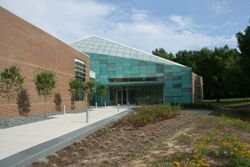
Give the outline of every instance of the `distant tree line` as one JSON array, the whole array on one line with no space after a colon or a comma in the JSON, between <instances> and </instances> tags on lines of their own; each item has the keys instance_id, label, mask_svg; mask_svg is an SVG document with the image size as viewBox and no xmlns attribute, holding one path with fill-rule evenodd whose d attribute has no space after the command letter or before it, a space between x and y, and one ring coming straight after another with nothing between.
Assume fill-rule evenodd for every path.
<instances>
[{"instance_id":1,"label":"distant tree line","mask_svg":"<svg viewBox=\"0 0 250 167\"><path fill-rule=\"evenodd\" d=\"M244 31L236 34L238 42L239 51L233 48L230 48L226 45L222 47L212 49L204 48L195 51L193 50L189 51L185 50L178 51L175 55L166 51L162 48L156 49L151 52L155 55L187 66L192 68L193 72L197 74L202 76L204 81L204 95L206 99L217 99L218 102L221 98L238 97L245 97L250 96L250 25Z\"/></svg>"}]
</instances>

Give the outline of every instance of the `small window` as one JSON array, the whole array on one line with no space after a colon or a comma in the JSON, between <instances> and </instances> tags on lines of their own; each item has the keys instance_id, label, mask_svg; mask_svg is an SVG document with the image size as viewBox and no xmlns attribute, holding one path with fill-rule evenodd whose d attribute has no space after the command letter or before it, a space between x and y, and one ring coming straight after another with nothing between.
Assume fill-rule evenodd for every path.
<instances>
[{"instance_id":1,"label":"small window","mask_svg":"<svg viewBox=\"0 0 250 167\"><path fill-rule=\"evenodd\" d=\"M181 80L182 78L181 74L180 73L168 72L167 74L167 78L173 80Z\"/></svg>"},{"instance_id":2,"label":"small window","mask_svg":"<svg viewBox=\"0 0 250 167\"><path fill-rule=\"evenodd\" d=\"M184 88L182 89L184 93L191 93L192 92L192 88Z\"/></svg>"},{"instance_id":3,"label":"small window","mask_svg":"<svg viewBox=\"0 0 250 167\"><path fill-rule=\"evenodd\" d=\"M85 64L82 60L75 58L75 78L81 80L81 81L85 81L85 72L86 68L85 70Z\"/></svg>"},{"instance_id":4,"label":"small window","mask_svg":"<svg viewBox=\"0 0 250 167\"><path fill-rule=\"evenodd\" d=\"M108 64L108 61L106 60L100 60L100 64Z\"/></svg>"},{"instance_id":5,"label":"small window","mask_svg":"<svg viewBox=\"0 0 250 167\"><path fill-rule=\"evenodd\" d=\"M182 78L182 76L180 75L174 75L172 79L175 80L181 80Z\"/></svg>"},{"instance_id":6,"label":"small window","mask_svg":"<svg viewBox=\"0 0 250 167\"><path fill-rule=\"evenodd\" d=\"M75 77L76 79L84 82L85 80L86 75L85 74L86 69L85 64L83 61L77 58L75 58ZM84 97L83 94L78 95L80 96L75 96L75 101L84 101Z\"/></svg>"},{"instance_id":7,"label":"small window","mask_svg":"<svg viewBox=\"0 0 250 167\"><path fill-rule=\"evenodd\" d=\"M108 68L115 68L116 66L116 64L114 63L109 63L108 66Z\"/></svg>"},{"instance_id":8,"label":"small window","mask_svg":"<svg viewBox=\"0 0 250 167\"><path fill-rule=\"evenodd\" d=\"M156 67L156 72L159 73L164 73L164 65L160 64L157 64Z\"/></svg>"},{"instance_id":9,"label":"small window","mask_svg":"<svg viewBox=\"0 0 250 167\"><path fill-rule=\"evenodd\" d=\"M182 84L173 84L173 88L181 88Z\"/></svg>"}]
</instances>

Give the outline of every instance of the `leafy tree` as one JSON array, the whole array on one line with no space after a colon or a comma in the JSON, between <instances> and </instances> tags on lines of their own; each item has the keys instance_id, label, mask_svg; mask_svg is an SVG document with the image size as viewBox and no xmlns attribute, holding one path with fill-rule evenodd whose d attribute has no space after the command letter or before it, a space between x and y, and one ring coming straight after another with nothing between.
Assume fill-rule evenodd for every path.
<instances>
[{"instance_id":1,"label":"leafy tree","mask_svg":"<svg viewBox=\"0 0 250 167\"><path fill-rule=\"evenodd\" d=\"M165 59L172 60L174 59L174 55L171 53L166 52L165 49L161 48L158 49L157 47L153 52L152 50L152 54L153 54L160 57Z\"/></svg>"},{"instance_id":2,"label":"leafy tree","mask_svg":"<svg viewBox=\"0 0 250 167\"><path fill-rule=\"evenodd\" d=\"M197 73L197 74L202 76L204 81L204 94L206 98L216 98L218 102L220 98L225 97L232 96L236 96L237 92L237 87L236 89L237 82L237 78L238 72L237 67L239 55L236 49L230 49L226 44L224 47L216 48L213 51L207 48L203 48L198 51L179 51L176 55L175 61L179 63L187 66L192 67L193 72Z\"/></svg>"},{"instance_id":3,"label":"leafy tree","mask_svg":"<svg viewBox=\"0 0 250 167\"><path fill-rule=\"evenodd\" d=\"M185 50L177 52L175 57L174 61L187 66L192 67L193 71L197 71L196 62L195 58L196 60L197 58L197 52L195 51L188 51Z\"/></svg>"},{"instance_id":4,"label":"leafy tree","mask_svg":"<svg viewBox=\"0 0 250 167\"><path fill-rule=\"evenodd\" d=\"M59 93L55 93L54 99L55 107L56 111L61 111L61 102L62 104L61 94Z\"/></svg>"},{"instance_id":5,"label":"leafy tree","mask_svg":"<svg viewBox=\"0 0 250 167\"><path fill-rule=\"evenodd\" d=\"M240 70L241 76L240 74L241 79L241 83L242 93L244 93L245 96L249 96L250 94L250 86L249 88L250 82L250 45L250 26L247 26L244 32L240 32L236 34L236 37L238 41L238 45L241 53L240 60Z\"/></svg>"},{"instance_id":6,"label":"leafy tree","mask_svg":"<svg viewBox=\"0 0 250 167\"><path fill-rule=\"evenodd\" d=\"M20 70L19 68L15 66L11 66L10 68L6 68L5 70L0 73L0 96L7 100L7 112L9 112L9 105L11 100L15 98L16 94L17 96L20 91L21 91L23 82L24 82L24 77L21 75Z\"/></svg>"},{"instance_id":7,"label":"leafy tree","mask_svg":"<svg viewBox=\"0 0 250 167\"><path fill-rule=\"evenodd\" d=\"M20 115L27 116L30 111L30 103L29 96L27 92L27 89L21 89L18 95L17 102L18 108Z\"/></svg>"},{"instance_id":8,"label":"leafy tree","mask_svg":"<svg viewBox=\"0 0 250 167\"><path fill-rule=\"evenodd\" d=\"M73 105L75 103L76 97L78 97L82 95L84 96L87 90L87 87L83 81L76 79L74 79L70 81L69 84L70 89L69 90L71 94Z\"/></svg>"},{"instance_id":9,"label":"leafy tree","mask_svg":"<svg viewBox=\"0 0 250 167\"><path fill-rule=\"evenodd\" d=\"M101 104L102 106L102 101L104 96L106 95L107 91L107 86L104 84L99 84L97 87L97 93L101 99Z\"/></svg>"},{"instance_id":10,"label":"leafy tree","mask_svg":"<svg viewBox=\"0 0 250 167\"><path fill-rule=\"evenodd\" d=\"M46 103L46 101L48 96L52 95L53 90L56 86L56 82L54 73L50 71L43 71L39 73L35 76L34 82L36 87L36 90L39 96L43 96L44 100L44 113L46 117L45 111Z\"/></svg>"},{"instance_id":11,"label":"leafy tree","mask_svg":"<svg viewBox=\"0 0 250 167\"><path fill-rule=\"evenodd\" d=\"M74 79L70 81L69 84L70 89L69 90L71 93L73 98L75 99L75 97L79 97L83 89L83 81L81 81L77 79Z\"/></svg>"},{"instance_id":12,"label":"leafy tree","mask_svg":"<svg viewBox=\"0 0 250 167\"><path fill-rule=\"evenodd\" d=\"M211 56L211 64L210 68L212 68L211 79L211 84L210 91L213 91L213 96L218 100L216 101L220 101L220 98L225 97L227 97L235 94L233 91L235 90L234 85L235 87L235 78L237 78L238 77L234 75L235 73L235 63L237 63L237 51L233 49L229 49L229 48L226 44L226 46L219 48L215 48Z\"/></svg>"},{"instance_id":13,"label":"leafy tree","mask_svg":"<svg viewBox=\"0 0 250 167\"><path fill-rule=\"evenodd\" d=\"M91 103L91 99L95 96L96 90L96 85L95 81L89 80L91 81L88 81L86 85L87 85L87 89L86 92L88 97L89 105Z\"/></svg>"}]
</instances>

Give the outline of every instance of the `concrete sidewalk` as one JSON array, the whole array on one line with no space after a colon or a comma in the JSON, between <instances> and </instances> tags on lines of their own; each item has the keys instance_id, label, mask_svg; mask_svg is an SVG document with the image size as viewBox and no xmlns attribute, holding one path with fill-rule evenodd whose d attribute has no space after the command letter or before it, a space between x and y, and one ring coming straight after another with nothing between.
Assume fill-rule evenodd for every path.
<instances>
[{"instance_id":1,"label":"concrete sidewalk","mask_svg":"<svg viewBox=\"0 0 250 167\"><path fill-rule=\"evenodd\" d=\"M112 116L118 114L117 107L115 106L107 106L109 107L96 108L92 109L89 113L89 123L86 123L86 113L68 114L51 116L52 119L32 123L5 129L0 129L0 160L22 151L37 145L53 139L84 127L101 120ZM121 106L119 112L128 110L128 106Z\"/></svg>"}]
</instances>

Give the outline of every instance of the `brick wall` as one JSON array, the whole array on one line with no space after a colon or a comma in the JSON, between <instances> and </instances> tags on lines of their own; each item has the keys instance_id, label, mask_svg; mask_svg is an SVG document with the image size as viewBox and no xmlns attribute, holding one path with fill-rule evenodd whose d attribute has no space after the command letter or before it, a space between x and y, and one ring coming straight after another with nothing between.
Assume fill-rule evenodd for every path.
<instances>
[{"instance_id":1,"label":"brick wall","mask_svg":"<svg viewBox=\"0 0 250 167\"><path fill-rule=\"evenodd\" d=\"M43 113L43 98L38 96L36 92L33 80L36 73L43 69L50 70L54 72L56 76L56 88L54 92L60 94L62 101L61 107L63 108L63 105L66 105L66 109L70 109L71 103L68 84L70 79L74 78L74 59L78 58L84 61L86 65L86 73L87 81L89 78L89 61L88 57L72 48L68 45L59 40L25 21L4 9L0 7L0 71L13 65L18 66L25 77L24 87L27 91L30 103L30 110L29 115ZM15 116L19 115L16 99L12 101L8 113L7 110L6 101L0 97L0 118ZM56 111L56 105L54 102L54 95L47 99L46 111L51 112ZM87 108L87 101L82 102L76 102L76 108Z\"/></svg>"},{"instance_id":2,"label":"brick wall","mask_svg":"<svg viewBox=\"0 0 250 167\"><path fill-rule=\"evenodd\" d=\"M194 73L192 73L192 89L193 99L193 103L198 103L202 102L204 97L203 96L203 78L200 76Z\"/></svg>"}]
</instances>

